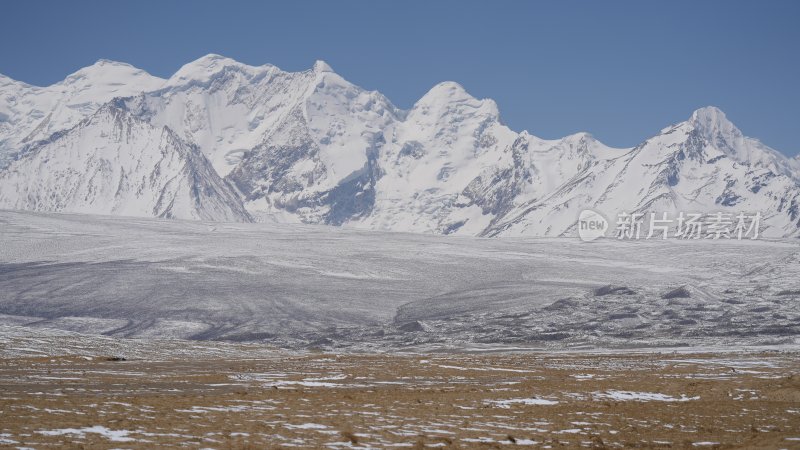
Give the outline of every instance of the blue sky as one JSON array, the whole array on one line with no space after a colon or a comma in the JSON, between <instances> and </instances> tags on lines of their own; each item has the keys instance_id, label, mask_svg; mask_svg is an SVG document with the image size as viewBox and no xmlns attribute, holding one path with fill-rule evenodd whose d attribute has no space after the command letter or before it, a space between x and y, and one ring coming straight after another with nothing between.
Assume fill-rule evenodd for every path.
<instances>
[{"instance_id":1,"label":"blue sky","mask_svg":"<svg viewBox=\"0 0 800 450\"><path fill-rule=\"evenodd\" d=\"M737 1L557 1L296 1L276 2L142 1L11 1L3 2L0 27L0 73L33 84L48 85L101 58L124 61L166 78L183 64L208 53L218 53L253 65L272 63L286 70L304 70L321 58L352 83L381 91L400 107L408 107L438 81L457 80L474 96L496 99L504 122L517 131L525 129L543 138L554 138L585 130L611 146L632 146L670 124L686 119L696 107L717 105L746 133L791 156L800 152L797 136L800 114L800 1L741 2Z\"/></svg>"}]
</instances>

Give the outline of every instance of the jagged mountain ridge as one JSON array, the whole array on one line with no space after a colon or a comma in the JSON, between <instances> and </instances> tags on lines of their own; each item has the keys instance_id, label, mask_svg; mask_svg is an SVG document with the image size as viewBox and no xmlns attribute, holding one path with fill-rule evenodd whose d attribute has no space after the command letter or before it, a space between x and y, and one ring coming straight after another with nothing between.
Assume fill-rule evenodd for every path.
<instances>
[{"instance_id":1,"label":"jagged mountain ridge","mask_svg":"<svg viewBox=\"0 0 800 450\"><path fill-rule=\"evenodd\" d=\"M762 212L765 236L797 236L800 225L800 159L791 159L744 135L715 107L699 109L687 121L668 127L633 149L610 149L585 132L552 141L511 130L502 123L496 102L473 98L459 84L447 81L436 86L407 111L399 109L377 91L367 91L346 81L320 60L308 71L285 72L272 65L249 66L218 55L208 55L186 65L166 81L124 64L101 61L48 88L36 88L0 76L0 163L14 161L0 172L0 207L219 220L273 220L342 225L385 230L493 236L572 234L579 211L590 207L611 217L621 211L700 212L723 210ZM45 153L59 159L67 142L60 134L110 103L129 119L169 134L180 148L197 148L192 166L214 169L189 171L196 180L191 186L212 186L213 196L184 199L182 204L195 206L169 212L125 197L90 197L64 202L65 195L85 183L81 176L65 177L64 170L31 162ZM95 142L85 142L84 165L91 154L114 144L118 155L149 149L143 142L113 142L113 122L98 122ZM38 179L35 198L19 179ZM168 181L177 166L157 174ZM173 193L191 196L193 189ZM31 142L56 133L41 143ZM119 176L102 172L116 182ZM152 185L164 189L165 180ZM55 178L61 183L41 183Z\"/></svg>"},{"instance_id":2,"label":"jagged mountain ridge","mask_svg":"<svg viewBox=\"0 0 800 450\"><path fill-rule=\"evenodd\" d=\"M715 211L746 212L760 211L764 217L762 224L766 236L796 236L800 211L800 191L789 160L755 140L743 137L718 108L708 107L697 110L688 121L671 126L629 151L606 158L591 157L585 167L545 198L522 204L486 233L492 235L525 235L530 228L549 226L558 235L574 232L576 210L563 206L577 203L581 208L592 208L612 218L619 212L711 212ZM733 142L736 137L743 143L736 146L722 146L718 142ZM727 129L727 134L719 133L718 129Z\"/></svg>"}]
</instances>

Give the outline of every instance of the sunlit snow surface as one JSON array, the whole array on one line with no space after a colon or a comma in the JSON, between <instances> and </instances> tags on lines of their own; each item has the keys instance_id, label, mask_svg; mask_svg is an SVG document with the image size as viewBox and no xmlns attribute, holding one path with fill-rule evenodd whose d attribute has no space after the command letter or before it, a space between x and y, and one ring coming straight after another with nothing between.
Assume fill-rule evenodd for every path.
<instances>
[{"instance_id":1,"label":"sunlit snow surface","mask_svg":"<svg viewBox=\"0 0 800 450\"><path fill-rule=\"evenodd\" d=\"M0 211L0 325L46 328L123 337L258 341L282 347L373 350L581 348L670 346L795 345L800 334L800 243L796 241L652 241L622 242L610 239L584 243L576 239L486 239L375 232L305 225L233 224ZM684 285L689 297L664 295Z\"/></svg>"}]
</instances>

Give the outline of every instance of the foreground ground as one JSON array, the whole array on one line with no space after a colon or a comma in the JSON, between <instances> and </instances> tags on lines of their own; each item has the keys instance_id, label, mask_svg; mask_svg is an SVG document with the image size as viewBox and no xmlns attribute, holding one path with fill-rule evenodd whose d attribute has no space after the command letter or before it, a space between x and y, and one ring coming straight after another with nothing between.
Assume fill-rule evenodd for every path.
<instances>
[{"instance_id":1,"label":"foreground ground","mask_svg":"<svg viewBox=\"0 0 800 450\"><path fill-rule=\"evenodd\" d=\"M76 448L152 448L158 446L221 448L376 448L399 447L490 448L524 445L542 448L576 447L713 448L800 448L800 358L793 352L616 354L538 354L534 353L394 355L287 354L254 346L205 344L192 356L191 343L164 345L163 358L154 358L158 348L128 348L127 361L98 356L19 356L18 352L5 352L0 367L0 446L40 448L70 446Z\"/></svg>"},{"instance_id":2,"label":"foreground ground","mask_svg":"<svg viewBox=\"0 0 800 450\"><path fill-rule=\"evenodd\" d=\"M544 447L800 448L800 241L598 241L586 244L575 239L480 239L369 232L297 225L223 224L0 211L0 447L149 448L168 446L199 448L356 448L419 447L484 448L517 445Z\"/></svg>"}]
</instances>

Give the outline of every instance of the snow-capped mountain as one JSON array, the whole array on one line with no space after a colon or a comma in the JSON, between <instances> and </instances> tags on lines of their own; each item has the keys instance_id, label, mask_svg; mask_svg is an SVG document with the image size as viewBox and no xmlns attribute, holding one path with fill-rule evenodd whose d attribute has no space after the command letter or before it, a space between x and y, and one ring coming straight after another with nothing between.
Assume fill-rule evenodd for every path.
<instances>
[{"instance_id":1,"label":"snow-capped mountain","mask_svg":"<svg viewBox=\"0 0 800 450\"><path fill-rule=\"evenodd\" d=\"M494 100L474 98L455 82L439 83L407 111L395 107L384 95L352 85L320 60L303 72L285 72L272 65L250 66L215 54L188 63L166 81L124 64L101 61L52 86L40 88L0 77L0 168L0 207L219 220L271 220L344 225L370 229L492 236L523 235L554 236L574 233L579 211L590 207L612 219L618 212L762 212L764 236L797 236L800 225L800 158L788 158L739 131L718 108L708 107L695 111L688 120L669 127L632 149L611 149L584 132L556 140L545 140L504 126Z\"/></svg>"}]
</instances>

